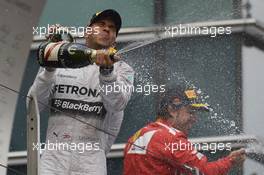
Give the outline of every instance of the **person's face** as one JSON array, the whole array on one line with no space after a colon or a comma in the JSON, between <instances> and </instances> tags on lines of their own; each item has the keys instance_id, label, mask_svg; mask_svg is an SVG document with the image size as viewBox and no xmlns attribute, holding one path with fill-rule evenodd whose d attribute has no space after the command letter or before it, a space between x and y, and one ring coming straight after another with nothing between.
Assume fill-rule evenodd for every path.
<instances>
[{"instance_id":1,"label":"person's face","mask_svg":"<svg viewBox=\"0 0 264 175\"><path fill-rule=\"evenodd\" d=\"M96 47L95 49L109 48L115 44L116 36L116 27L113 21L109 19L101 19L94 23L89 27L91 27L93 32L90 34L86 34L85 39L86 37L86 43L88 43L88 45L93 45L91 46Z\"/></svg>"},{"instance_id":2,"label":"person's face","mask_svg":"<svg viewBox=\"0 0 264 175\"><path fill-rule=\"evenodd\" d=\"M186 134L188 134L190 129L191 129L193 125L197 120L196 112L189 106L185 106L177 110L170 109L170 114L173 118L173 127L180 130Z\"/></svg>"}]
</instances>

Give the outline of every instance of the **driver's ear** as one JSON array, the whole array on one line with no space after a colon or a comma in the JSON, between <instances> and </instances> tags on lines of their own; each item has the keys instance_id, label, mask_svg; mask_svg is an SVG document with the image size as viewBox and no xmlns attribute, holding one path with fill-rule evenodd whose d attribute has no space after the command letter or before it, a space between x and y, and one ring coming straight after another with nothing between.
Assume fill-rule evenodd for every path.
<instances>
[{"instance_id":1,"label":"driver's ear","mask_svg":"<svg viewBox=\"0 0 264 175\"><path fill-rule=\"evenodd\" d=\"M176 119L179 115L180 109L177 110L173 109L173 107L169 105L167 109L168 113L172 116L176 116Z\"/></svg>"},{"instance_id":2,"label":"driver's ear","mask_svg":"<svg viewBox=\"0 0 264 175\"><path fill-rule=\"evenodd\" d=\"M91 24L91 26L87 24L86 28L84 30L84 38L86 39L90 37L90 34L91 36L94 31L97 32L94 28L93 29Z\"/></svg>"},{"instance_id":3,"label":"driver's ear","mask_svg":"<svg viewBox=\"0 0 264 175\"><path fill-rule=\"evenodd\" d=\"M87 30L85 30L84 33L84 37L86 40L89 36L89 33L88 35Z\"/></svg>"},{"instance_id":4,"label":"driver's ear","mask_svg":"<svg viewBox=\"0 0 264 175\"><path fill-rule=\"evenodd\" d=\"M169 105L167 109L168 112L171 116L172 111L173 113L174 111L170 105Z\"/></svg>"}]
</instances>

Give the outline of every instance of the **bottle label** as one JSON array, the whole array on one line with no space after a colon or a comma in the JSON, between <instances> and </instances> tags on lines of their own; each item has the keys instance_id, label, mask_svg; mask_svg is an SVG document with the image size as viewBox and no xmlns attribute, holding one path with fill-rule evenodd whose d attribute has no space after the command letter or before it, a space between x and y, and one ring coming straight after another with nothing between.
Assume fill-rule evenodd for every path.
<instances>
[{"instance_id":1,"label":"bottle label","mask_svg":"<svg viewBox=\"0 0 264 175\"><path fill-rule=\"evenodd\" d=\"M76 68L83 67L87 65L92 64L91 55L86 51L90 49L88 48L84 45L75 43L71 43L63 41L59 42L47 42L43 43L39 46L38 53L38 61L40 65L40 66L49 67L72 68Z\"/></svg>"},{"instance_id":2,"label":"bottle label","mask_svg":"<svg viewBox=\"0 0 264 175\"><path fill-rule=\"evenodd\" d=\"M58 42L56 43L51 43L47 45L44 53L44 59L47 61L58 61L58 53L60 48L63 43L62 42Z\"/></svg>"}]
</instances>

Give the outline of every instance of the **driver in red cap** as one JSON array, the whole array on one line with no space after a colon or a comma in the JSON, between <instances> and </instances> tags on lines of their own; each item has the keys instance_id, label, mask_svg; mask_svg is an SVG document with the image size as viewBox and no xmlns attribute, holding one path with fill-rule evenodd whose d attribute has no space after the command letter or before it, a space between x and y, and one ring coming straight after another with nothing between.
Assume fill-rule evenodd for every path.
<instances>
[{"instance_id":1,"label":"driver in red cap","mask_svg":"<svg viewBox=\"0 0 264 175\"><path fill-rule=\"evenodd\" d=\"M237 165L242 164L245 159L245 150L241 149L241 150L231 152L228 156L213 162L208 162L207 157L197 151L192 147L190 142L187 137L189 131L197 120L196 115L196 111L209 111L208 104L197 103L198 97L194 89L187 89L179 86L173 89L166 91L161 101L159 108L157 119L155 122L149 124L138 131L130 138L125 148L124 155L124 175L185 175L190 175L194 172L200 172L205 175L223 175L227 174L231 167ZM184 144L188 146L183 147L179 147ZM176 149L172 149L172 145L173 145Z\"/></svg>"}]
</instances>

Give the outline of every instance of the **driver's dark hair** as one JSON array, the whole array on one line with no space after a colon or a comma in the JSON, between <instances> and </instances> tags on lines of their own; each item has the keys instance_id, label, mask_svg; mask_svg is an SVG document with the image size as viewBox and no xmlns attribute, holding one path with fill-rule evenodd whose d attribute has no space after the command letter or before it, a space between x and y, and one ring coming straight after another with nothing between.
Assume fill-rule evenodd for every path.
<instances>
[{"instance_id":1,"label":"driver's dark hair","mask_svg":"<svg viewBox=\"0 0 264 175\"><path fill-rule=\"evenodd\" d=\"M169 105L173 103L174 99L177 98L181 101L183 101L188 100L188 99L185 94L186 87L178 85L172 88L166 89L164 93L160 95L160 102L158 106L157 114L157 118L167 119L171 117L168 110Z\"/></svg>"}]
</instances>

